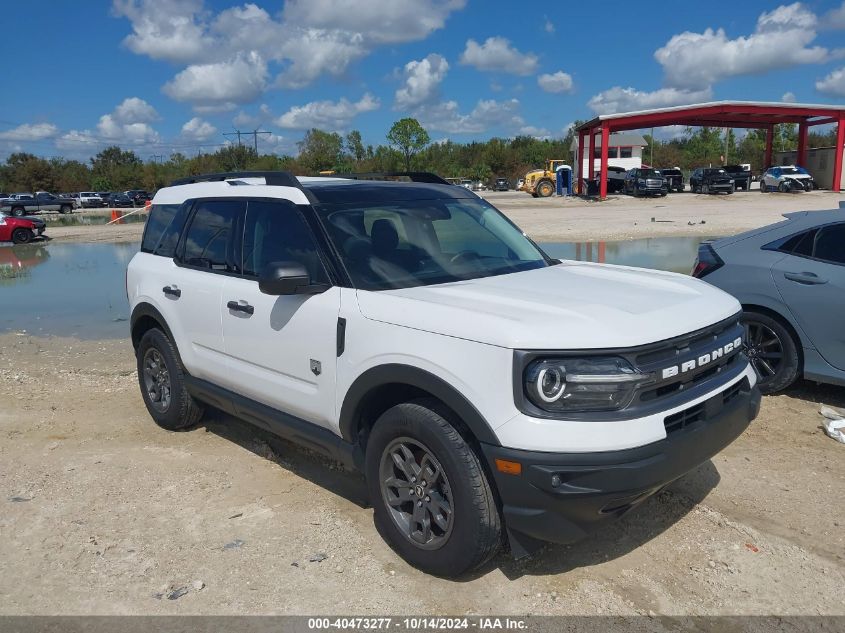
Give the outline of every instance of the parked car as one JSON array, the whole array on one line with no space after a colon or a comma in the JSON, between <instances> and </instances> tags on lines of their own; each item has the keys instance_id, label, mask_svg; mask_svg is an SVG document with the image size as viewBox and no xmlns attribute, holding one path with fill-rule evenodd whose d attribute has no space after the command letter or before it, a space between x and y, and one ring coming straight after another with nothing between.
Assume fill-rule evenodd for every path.
<instances>
[{"instance_id":1,"label":"parked car","mask_svg":"<svg viewBox=\"0 0 845 633\"><path fill-rule=\"evenodd\" d=\"M505 178L496 178L494 189L497 191L508 191L510 187L509 186L509 181Z\"/></svg>"},{"instance_id":2,"label":"parked car","mask_svg":"<svg viewBox=\"0 0 845 633\"><path fill-rule=\"evenodd\" d=\"M740 189L744 191L749 191L751 183L754 179L749 165L744 165L738 164L736 165L725 165L723 168L728 175L734 180L735 190Z\"/></svg>"},{"instance_id":3,"label":"parked car","mask_svg":"<svg viewBox=\"0 0 845 633\"><path fill-rule=\"evenodd\" d=\"M658 170L667 182L667 188L670 193L672 191L683 192L685 187L683 174L680 169L672 168L662 168Z\"/></svg>"},{"instance_id":4,"label":"parked car","mask_svg":"<svg viewBox=\"0 0 845 633\"><path fill-rule=\"evenodd\" d=\"M144 190L131 190L124 192L133 202L134 206L144 206L146 202L152 199L152 197L148 192Z\"/></svg>"},{"instance_id":5,"label":"parked car","mask_svg":"<svg viewBox=\"0 0 845 633\"><path fill-rule=\"evenodd\" d=\"M536 549L538 541L574 542L630 510L731 443L758 413L760 401L754 372L741 350L740 304L734 298L690 276L550 258L496 208L473 193L423 174L420 183L301 178L282 171L189 177L155 194L139 251L129 263L126 283L140 392L150 415L162 428L178 430L200 422L206 404L241 417L363 471L378 531L402 558L428 573L454 577L486 563L506 540L516 557Z\"/></svg>"},{"instance_id":6,"label":"parked car","mask_svg":"<svg viewBox=\"0 0 845 633\"><path fill-rule=\"evenodd\" d=\"M63 214L73 213L74 201L70 198L61 198L48 192L39 192L34 195L27 193L13 194L6 199L0 200L0 210L16 217L21 217L27 214L39 213L47 211L56 211Z\"/></svg>"},{"instance_id":7,"label":"parked car","mask_svg":"<svg viewBox=\"0 0 845 633\"><path fill-rule=\"evenodd\" d=\"M734 295L743 305L743 322L747 331L747 355L758 374L761 392L770 393L785 389L801 376L811 380L845 386L845 338L842 333L845 310L845 208L827 211L807 211L785 214L786 221L701 245L694 275Z\"/></svg>"},{"instance_id":8,"label":"parked car","mask_svg":"<svg viewBox=\"0 0 845 633\"><path fill-rule=\"evenodd\" d=\"M624 191L625 185L626 170L622 167L612 166L608 166L607 179L607 189L608 193L616 193Z\"/></svg>"},{"instance_id":9,"label":"parked car","mask_svg":"<svg viewBox=\"0 0 845 633\"><path fill-rule=\"evenodd\" d=\"M119 208L134 207L133 200L129 196L124 193L112 193L106 200L106 207Z\"/></svg>"},{"instance_id":10,"label":"parked car","mask_svg":"<svg viewBox=\"0 0 845 633\"><path fill-rule=\"evenodd\" d=\"M693 193L699 193L706 194L723 192L729 194L733 194L735 190L735 184L733 178L722 168L696 168L692 173L689 180L690 188Z\"/></svg>"},{"instance_id":11,"label":"parked car","mask_svg":"<svg viewBox=\"0 0 845 633\"><path fill-rule=\"evenodd\" d=\"M105 207L109 206L109 200L113 192L105 191L101 191L97 193L101 200L101 207Z\"/></svg>"},{"instance_id":12,"label":"parked car","mask_svg":"<svg viewBox=\"0 0 845 633\"><path fill-rule=\"evenodd\" d=\"M79 198L80 204L82 208L99 208L103 206L103 199L95 192L79 192Z\"/></svg>"},{"instance_id":13,"label":"parked car","mask_svg":"<svg viewBox=\"0 0 845 633\"><path fill-rule=\"evenodd\" d=\"M46 225L44 221L37 218L8 216L4 213L0 212L0 242L12 242L16 244L25 244L30 242L35 238L43 235Z\"/></svg>"},{"instance_id":14,"label":"parked car","mask_svg":"<svg viewBox=\"0 0 845 633\"><path fill-rule=\"evenodd\" d=\"M803 168L792 165L772 167L766 170L761 178L761 182L760 189L763 193L775 191L786 193L796 191L810 191L816 188L815 182L812 176Z\"/></svg>"},{"instance_id":15,"label":"parked car","mask_svg":"<svg viewBox=\"0 0 845 633\"><path fill-rule=\"evenodd\" d=\"M630 170L626 174L624 184L624 192L637 197L643 195L654 195L665 196L668 192L668 186L666 181L658 170L650 168L635 168Z\"/></svg>"}]
</instances>

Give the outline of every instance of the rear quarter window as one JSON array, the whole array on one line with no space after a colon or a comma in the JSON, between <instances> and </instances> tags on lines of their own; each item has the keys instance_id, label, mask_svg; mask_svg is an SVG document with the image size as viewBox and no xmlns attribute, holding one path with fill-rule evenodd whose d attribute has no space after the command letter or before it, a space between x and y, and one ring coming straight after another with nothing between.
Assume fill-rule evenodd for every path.
<instances>
[{"instance_id":1,"label":"rear quarter window","mask_svg":"<svg viewBox=\"0 0 845 633\"><path fill-rule=\"evenodd\" d=\"M178 213L182 205L151 205L142 240L141 251L165 257L171 258L175 257L175 252L178 241L184 214Z\"/></svg>"}]
</instances>

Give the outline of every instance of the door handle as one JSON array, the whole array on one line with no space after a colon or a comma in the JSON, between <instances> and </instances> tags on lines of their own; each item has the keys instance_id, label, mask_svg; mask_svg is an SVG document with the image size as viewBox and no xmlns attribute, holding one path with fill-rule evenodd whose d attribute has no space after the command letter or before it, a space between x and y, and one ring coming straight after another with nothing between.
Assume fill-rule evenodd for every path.
<instances>
[{"instance_id":1,"label":"door handle","mask_svg":"<svg viewBox=\"0 0 845 633\"><path fill-rule=\"evenodd\" d=\"M170 296L177 298L181 297L181 290L174 286L166 286L161 290L165 295Z\"/></svg>"},{"instance_id":2,"label":"door handle","mask_svg":"<svg viewBox=\"0 0 845 633\"><path fill-rule=\"evenodd\" d=\"M233 311L242 312L248 315L252 315L254 312L254 307L246 303L241 303L237 301L229 301L227 304L227 308Z\"/></svg>"},{"instance_id":3,"label":"door handle","mask_svg":"<svg viewBox=\"0 0 845 633\"><path fill-rule=\"evenodd\" d=\"M784 272L784 277L789 280L806 285L826 284L828 280L825 278L820 277L814 273L810 272L802 272L798 273L794 272Z\"/></svg>"}]
</instances>

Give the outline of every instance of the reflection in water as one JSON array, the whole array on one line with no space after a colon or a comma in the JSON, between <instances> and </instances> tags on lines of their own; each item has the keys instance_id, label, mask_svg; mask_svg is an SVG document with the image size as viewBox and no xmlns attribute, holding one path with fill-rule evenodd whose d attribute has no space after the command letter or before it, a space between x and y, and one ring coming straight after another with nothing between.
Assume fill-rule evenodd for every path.
<instances>
[{"instance_id":1,"label":"reflection in water","mask_svg":"<svg viewBox=\"0 0 845 633\"><path fill-rule=\"evenodd\" d=\"M714 238L702 237L667 237L609 242L547 243L540 244L549 255L556 258L614 264L655 269L684 273L690 273L697 254L699 244L703 241Z\"/></svg>"},{"instance_id":2,"label":"reflection in water","mask_svg":"<svg viewBox=\"0 0 845 633\"><path fill-rule=\"evenodd\" d=\"M127 336L128 304L125 292L125 267L138 248L138 244L58 244L54 242L14 246L0 247L0 331L24 331L38 335L74 336L80 338L118 338Z\"/></svg>"},{"instance_id":3,"label":"reflection in water","mask_svg":"<svg viewBox=\"0 0 845 633\"><path fill-rule=\"evenodd\" d=\"M115 224L120 224L141 223L145 222L148 215L145 211L127 215L133 211L130 208L125 210L114 210L108 215L76 215L41 216L48 223L47 228L48 233L50 226L73 226L104 225L111 222Z\"/></svg>"},{"instance_id":4,"label":"reflection in water","mask_svg":"<svg viewBox=\"0 0 845 633\"><path fill-rule=\"evenodd\" d=\"M138 249L138 243L108 244L62 244L54 242L0 247L0 331L25 331L38 335L74 336L80 338L121 338L127 336L129 311L125 290L125 272L127 264ZM596 261L689 273L696 255L698 245L704 238L682 237L678 238L659 238L618 242L548 243L541 244L552 257L585 261Z\"/></svg>"}]
</instances>

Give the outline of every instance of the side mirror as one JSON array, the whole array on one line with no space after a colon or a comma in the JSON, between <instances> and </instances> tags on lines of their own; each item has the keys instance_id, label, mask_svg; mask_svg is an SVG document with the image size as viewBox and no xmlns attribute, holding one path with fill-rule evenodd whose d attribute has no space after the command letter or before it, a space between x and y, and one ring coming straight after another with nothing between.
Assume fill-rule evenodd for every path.
<instances>
[{"instance_id":1,"label":"side mirror","mask_svg":"<svg viewBox=\"0 0 845 633\"><path fill-rule=\"evenodd\" d=\"M310 276L303 264L295 262L271 262L264 269L259 278L259 289L262 293L273 296L303 294L316 294L324 291L329 287L324 284L312 284Z\"/></svg>"}]
</instances>

